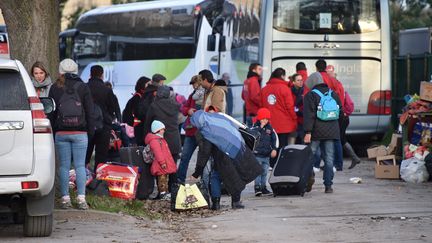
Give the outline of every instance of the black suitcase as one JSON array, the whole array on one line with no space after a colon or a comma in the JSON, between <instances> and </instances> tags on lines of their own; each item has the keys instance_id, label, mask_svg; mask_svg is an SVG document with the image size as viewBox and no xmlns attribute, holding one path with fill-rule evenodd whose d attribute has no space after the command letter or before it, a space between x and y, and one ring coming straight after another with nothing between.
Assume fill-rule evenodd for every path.
<instances>
[{"instance_id":1,"label":"black suitcase","mask_svg":"<svg viewBox=\"0 0 432 243\"><path fill-rule=\"evenodd\" d=\"M273 169L269 179L269 182L273 191L274 195L299 195L303 196L306 191L309 180L312 175L313 167L313 154L310 146L302 145L289 145L280 149L279 156Z\"/></svg>"},{"instance_id":2,"label":"black suitcase","mask_svg":"<svg viewBox=\"0 0 432 243\"><path fill-rule=\"evenodd\" d=\"M154 188L154 178L150 172L150 168L151 164L144 163L142 152L144 148L142 145L138 147L124 147L120 149L120 162L130 165L137 166L140 168L140 176L137 189L136 198L141 200L148 199L153 192Z\"/></svg>"}]
</instances>

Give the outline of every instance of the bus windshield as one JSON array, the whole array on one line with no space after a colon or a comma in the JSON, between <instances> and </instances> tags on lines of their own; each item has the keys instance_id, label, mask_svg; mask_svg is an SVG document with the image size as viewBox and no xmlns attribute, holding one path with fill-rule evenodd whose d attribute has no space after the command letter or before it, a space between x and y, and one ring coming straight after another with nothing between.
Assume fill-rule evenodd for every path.
<instances>
[{"instance_id":1,"label":"bus windshield","mask_svg":"<svg viewBox=\"0 0 432 243\"><path fill-rule=\"evenodd\" d=\"M274 28L279 31L286 32L312 34L358 34L378 31L380 28L380 7L379 0L276 0L274 10Z\"/></svg>"}]
</instances>

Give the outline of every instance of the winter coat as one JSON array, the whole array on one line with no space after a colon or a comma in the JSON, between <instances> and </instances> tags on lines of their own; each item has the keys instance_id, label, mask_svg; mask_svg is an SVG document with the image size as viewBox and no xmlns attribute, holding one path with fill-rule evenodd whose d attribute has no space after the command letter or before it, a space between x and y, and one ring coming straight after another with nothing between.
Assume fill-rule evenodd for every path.
<instances>
[{"instance_id":1,"label":"winter coat","mask_svg":"<svg viewBox=\"0 0 432 243\"><path fill-rule=\"evenodd\" d=\"M305 83L308 78L308 74L307 70L299 70L298 69L297 74L300 74L302 77L302 79Z\"/></svg>"},{"instance_id":2,"label":"winter coat","mask_svg":"<svg viewBox=\"0 0 432 243\"><path fill-rule=\"evenodd\" d=\"M151 124L154 120L158 120L162 122L166 127L165 138L168 143L171 153L171 154L176 155L181 152L181 140L180 136L178 120L178 116L180 105L170 97L169 87L165 87L169 90L165 93L160 96L158 95L150 106L148 110L146 115L146 119L144 125L144 134L150 133L151 129Z\"/></svg>"},{"instance_id":3,"label":"winter coat","mask_svg":"<svg viewBox=\"0 0 432 243\"><path fill-rule=\"evenodd\" d=\"M105 127L111 128L115 113L116 113L116 99L113 92L110 88L106 87L102 79L96 78L91 78L88 83L88 86L91 92L93 99L94 103L100 107L102 111L104 124Z\"/></svg>"},{"instance_id":4,"label":"winter coat","mask_svg":"<svg viewBox=\"0 0 432 243\"><path fill-rule=\"evenodd\" d=\"M260 79L259 75L253 72L249 72L248 77L244 82L242 93L242 98L245 102L246 110L246 115L251 116L256 116L258 110L261 106L261 101L260 94L261 88L260 83Z\"/></svg>"},{"instance_id":5,"label":"winter coat","mask_svg":"<svg viewBox=\"0 0 432 243\"><path fill-rule=\"evenodd\" d=\"M319 140L340 139L339 120L327 121L323 121L317 118L317 108L320 102L320 96L314 92L310 92L305 96L304 103L304 129L305 133L311 133L312 137L310 138L315 141ZM329 87L326 84L322 83L313 87L312 90L317 89L324 94L329 91ZM343 107L336 92L332 92L332 96L336 101L339 107ZM340 111L340 118L344 114Z\"/></svg>"},{"instance_id":6,"label":"winter coat","mask_svg":"<svg viewBox=\"0 0 432 243\"><path fill-rule=\"evenodd\" d=\"M60 126L56 120L57 118L57 110L50 114L50 118L51 122L54 132L63 131L86 131L91 137L94 133L95 121L94 110L94 106L93 101L89 87L82 81L78 75L66 73L65 76L65 87L60 87L55 84L50 88L49 97L53 98L56 104L58 105L60 104L60 100L65 91L65 88L72 88L78 81L80 84L77 89L82 104L84 109L86 122L86 126L72 129L59 127Z\"/></svg>"},{"instance_id":7,"label":"winter coat","mask_svg":"<svg viewBox=\"0 0 432 243\"><path fill-rule=\"evenodd\" d=\"M122 121L130 126L134 126L142 122L136 118L135 117L135 110L137 107L140 100L142 96L143 95L139 93L135 93L128 101L123 112L122 117Z\"/></svg>"},{"instance_id":8,"label":"winter coat","mask_svg":"<svg viewBox=\"0 0 432 243\"><path fill-rule=\"evenodd\" d=\"M145 143L149 145L154 155L154 159L151 166L151 173L153 176L157 176L176 173L177 167L169 148L166 140L158 135L152 133L148 133L145 138ZM165 163L166 167L164 170L162 167Z\"/></svg>"},{"instance_id":9,"label":"winter coat","mask_svg":"<svg viewBox=\"0 0 432 243\"><path fill-rule=\"evenodd\" d=\"M304 85L303 87L299 89L294 86L292 87L291 88L292 91L294 104L297 117L297 120L298 124L303 124L303 110L304 96L309 92L309 88L308 87Z\"/></svg>"},{"instance_id":10,"label":"winter coat","mask_svg":"<svg viewBox=\"0 0 432 243\"><path fill-rule=\"evenodd\" d=\"M191 118L192 125L198 129L204 138L208 140L219 148L223 152L227 154L231 159L237 159L243 155L245 144L243 139L237 127L228 119L224 116L220 114L216 113L207 113L201 110L194 112Z\"/></svg>"},{"instance_id":11,"label":"winter coat","mask_svg":"<svg viewBox=\"0 0 432 243\"><path fill-rule=\"evenodd\" d=\"M244 190L246 185L254 180L258 175L262 174L262 169L255 157L248 147L239 161L232 160L230 157L220 150L213 144L202 136L201 132L197 132L196 137L199 148L196 166L193 176L196 178L202 176L205 167L210 157L214 157L214 169L219 172L221 179L226 189L230 195L235 195L240 193Z\"/></svg>"},{"instance_id":12,"label":"winter coat","mask_svg":"<svg viewBox=\"0 0 432 243\"><path fill-rule=\"evenodd\" d=\"M195 127L193 127L190 120L191 118L188 113L189 110L192 109L196 109L196 103L193 97L195 90L188 98L186 102L181 108L181 111L184 116L187 116L186 120L184 124L185 136L190 137L196 136L195 135L195 134L197 130Z\"/></svg>"},{"instance_id":13,"label":"winter coat","mask_svg":"<svg viewBox=\"0 0 432 243\"><path fill-rule=\"evenodd\" d=\"M135 117L142 122L145 122L147 113L151 105L155 99L157 90L159 86L154 85L150 83L145 89L144 93L138 102L134 112Z\"/></svg>"},{"instance_id":14,"label":"winter coat","mask_svg":"<svg viewBox=\"0 0 432 243\"><path fill-rule=\"evenodd\" d=\"M32 81L33 85L34 86L37 93L38 97L47 97L49 96L49 92L52 85L52 80L50 76L46 76L45 80L44 80L41 82L40 82L36 80L32 77Z\"/></svg>"},{"instance_id":15,"label":"winter coat","mask_svg":"<svg viewBox=\"0 0 432 243\"><path fill-rule=\"evenodd\" d=\"M255 149L254 154L259 157L270 157L272 150L276 150L276 143L277 139L272 127L269 122L265 127L261 128L261 124L258 120L253 126L252 130L256 130L260 132L260 137L257 145Z\"/></svg>"},{"instance_id":16,"label":"winter coat","mask_svg":"<svg viewBox=\"0 0 432 243\"><path fill-rule=\"evenodd\" d=\"M226 98L227 88L226 84L225 86L213 84L212 88L207 92L204 98L204 106L203 106L205 111L211 106L215 108L219 112L225 113L226 111Z\"/></svg>"},{"instance_id":17,"label":"winter coat","mask_svg":"<svg viewBox=\"0 0 432 243\"><path fill-rule=\"evenodd\" d=\"M297 116L295 112L292 92L290 88L288 87L288 83L282 79L272 78L262 90L261 93L261 101L262 107L269 109L272 117L271 122L272 125L278 134L283 134L288 133L295 132L297 128Z\"/></svg>"}]
</instances>

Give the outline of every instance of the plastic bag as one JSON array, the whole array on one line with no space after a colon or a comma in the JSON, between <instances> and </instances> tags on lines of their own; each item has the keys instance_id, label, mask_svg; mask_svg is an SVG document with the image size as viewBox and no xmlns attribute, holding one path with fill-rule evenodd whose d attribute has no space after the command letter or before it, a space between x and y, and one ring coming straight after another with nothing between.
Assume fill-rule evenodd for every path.
<instances>
[{"instance_id":1,"label":"plastic bag","mask_svg":"<svg viewBox=\"0 0 432 243\"><path fill-rule=\"evenodd\" d=\"M72 188L76 188L76 173L74 169L71 169L69 172L69 187ZM93 174L87 167L86 169L86 184L84 185L88 186L92 181L93 179Z\"/></svg>"},{"instance_id":2,"label":"plastic bag","mask_svg":"<svg viewBox=\"0 0 432 243\"><path fill-rule=\"evenodd\" d=\"M401 164L400 173L402 179L407 182L414 183L422 183L428 181L429 177L429 174L425 165L425 162L414 157L406 160L403 160Z\"/></svg>"}]
</instances>

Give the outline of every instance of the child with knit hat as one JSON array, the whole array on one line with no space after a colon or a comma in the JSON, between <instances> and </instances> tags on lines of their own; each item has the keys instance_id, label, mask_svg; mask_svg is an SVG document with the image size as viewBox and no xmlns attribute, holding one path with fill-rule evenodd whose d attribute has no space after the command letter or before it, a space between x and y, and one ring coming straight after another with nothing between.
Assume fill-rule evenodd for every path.
<instances>
[{"instance_id":1,"label":"child with knit hat","mask_svg":"<svg viewBox=\"0 0 432 243\"><path fill-rule=\"evenodd\" d=\"M270 162L270 157L275 158L277 154L276 147L276 135L270 123L271 116L270 111L266 108L260 108L257 113L256 121L252 129L259 131L261 135L260 136L258 143L255 148L254 153L258 162L262 165L263 173L256 178L255 183L255 195L258 197L262 195L268 195L272 193L267 190L266 184L267 182L267 176L269 168Z\"/></svg>"},{"instance_id":2,"label":"child with knit hat","mask_svg":"<svg viewBox=\"0 0 432 243\"><path fill-rule=\"evenodd\" d=\"M165 125L161 122L157 120L154 120L151 125L151 133L148 133L145 138L145 143L150 146L151 150L154 155L154 159L151 166L151 174L157 177L158 185L159 197L163 200L169 200L170 196L168 188L168 179L170 174L176 173L177 167L164 136L165 130Z\"/></svg>"}]
</instances>

